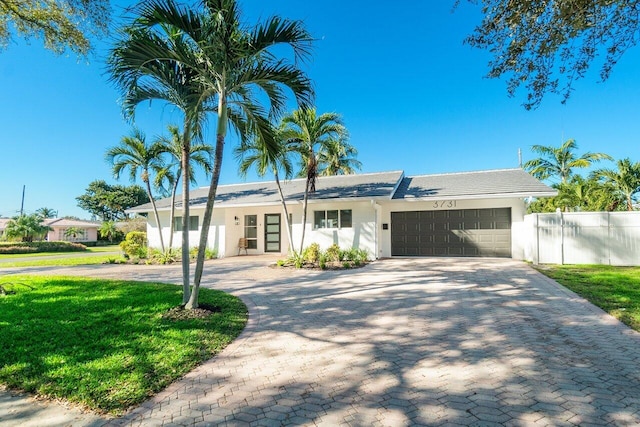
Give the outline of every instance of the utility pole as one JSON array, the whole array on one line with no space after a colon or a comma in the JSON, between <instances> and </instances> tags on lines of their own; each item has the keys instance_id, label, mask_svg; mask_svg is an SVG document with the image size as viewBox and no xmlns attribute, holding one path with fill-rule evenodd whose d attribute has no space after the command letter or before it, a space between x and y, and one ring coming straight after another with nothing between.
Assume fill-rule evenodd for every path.
<instances>
[{"instance_id":1,"label":"utility pole","mask_svg":"<svg viewBox=\"0 0 640 427\"><path fill-rule=\"evenodd\" d=\"M23 216L24 201L25 195L25 189L26 185L23 185L22 198L20 213L20 216Z\"/></svg>"}]
</instances>

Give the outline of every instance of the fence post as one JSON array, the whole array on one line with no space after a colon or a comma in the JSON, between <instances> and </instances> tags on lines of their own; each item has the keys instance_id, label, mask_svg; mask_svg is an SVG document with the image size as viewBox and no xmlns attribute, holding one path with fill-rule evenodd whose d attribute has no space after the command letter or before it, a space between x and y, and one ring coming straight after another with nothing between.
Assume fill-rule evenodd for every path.
<instances>
[{"instance_id":1,"label":"fence post","mask_svg":"<svg viewBox=\"0 0 640 427\"><path fill-rule=\"evenodd\" d=\"M535 223L536 239L536 244L535 251L536 249L535 256L535 265L539 265L540 249L540 241L539 220L539 213L535 214L536 219Z\"/></svg>"},{"instance_id":2,"label":"fence post","mask_svg":"<svg viewBox=\"0 0 640 427\"><path fill-rule=\"evenodd\" d=\"M564 220L562 210L559 208L557 208L556 211L559 215L560 219L560 250L561 260L560 264L564 266L564 258L565 260L564 251Z\"/></svg>"},{"instance_id":3,"label":"fence post","mask_svg":"<svg viewBox=\"0 0 640 427\"><path fill-rule=\"evenodd\" d=\"M607 212L607 251L608 265L611 265L611 247L613 246L611 240L611 212Z\"/></svg>"}]
</instances>

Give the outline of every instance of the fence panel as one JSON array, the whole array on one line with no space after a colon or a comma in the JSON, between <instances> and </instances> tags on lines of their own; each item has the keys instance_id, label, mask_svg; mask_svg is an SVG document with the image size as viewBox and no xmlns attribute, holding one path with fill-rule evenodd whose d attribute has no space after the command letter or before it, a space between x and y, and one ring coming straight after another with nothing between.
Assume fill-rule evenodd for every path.
<instances>
[{"instance_id":1,"label":"fence panel","mask_svg":"<svg viewBox=\"0 0 640 427\"><path fill-rule=\"evenodd\" d=\"M579 212L577 213L564 213L532 214L525 216L525 228L523 236L527 241L525 245L525 259L537 263L566 264L640 265L640 212Z\"/></svg>"}]
</instances>

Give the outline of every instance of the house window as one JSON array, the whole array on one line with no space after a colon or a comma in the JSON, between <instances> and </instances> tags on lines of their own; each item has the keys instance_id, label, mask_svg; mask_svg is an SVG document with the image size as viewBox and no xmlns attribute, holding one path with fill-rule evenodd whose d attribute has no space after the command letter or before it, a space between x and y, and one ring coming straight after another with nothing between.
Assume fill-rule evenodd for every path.
<instances>
[{"instance_id":1,"label":"house window","mask_svg":"<svg viewBox=\"0 0 640 427\"><path fill-rule=\"evenodd\" d=\"M314 229L325 228L352 228L352 210L326 210L324 211L314 211Z\"/></svg>"},{"instance_id":2,"label":"house window","mask_svg":"<svg viewBox=\"0 0 640 427\"><path fill-rule=\"evenodd\" d=\"M197 216L190 216L189 219L189 230L192 231L196 231L198 230L199 222L199 217ZM178 216L174 218L174 231L182 231L182 216Z\"/></svg>"},{"instance_id":3,"label":"house window","mask_svg":"<svg viewBox=\"0 0 640 427\"><path fill-rule=\"evenodd\" d=\"M247 249L257 249L257 215L245 215L244 220L244 236L247 240Z\"/></svg>"}]
</instances>

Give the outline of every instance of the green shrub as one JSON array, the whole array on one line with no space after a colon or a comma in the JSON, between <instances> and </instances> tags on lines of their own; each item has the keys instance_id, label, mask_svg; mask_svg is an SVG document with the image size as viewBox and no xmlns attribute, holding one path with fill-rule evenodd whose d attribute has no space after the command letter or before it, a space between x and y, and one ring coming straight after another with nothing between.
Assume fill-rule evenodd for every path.
<instances>
[{"instance_id":1,"label":"green shrub","mask_svg":"<svg viewBox=\"0 0 640 427\"><path fill-rule=\"evenodd\" d=\"M326 254L327 261L331 261L336 262L341 260L341 252L342 252L337 244L332 244L325 252L325 256Z\"/></svg>"},{"instance_id":2,"label":"green shrub","mask_svg":"<svg viewBox=\"0 0 640 427\"><path fill-rule=\"evenodd\" d=\"M208 247L206 248L205 249L205 260L208 260L218 258L218 250L214 248L213 249ZM190 260L196 260L199 248L198 246L190 248L189 254L190 256Z\"/></svg>"},{"instance_id":3,"label":"green shrub","mask_svg":"<svg viewBox=\"0 0 640 427\"><path fill-rule=\"evenodd\" d=\"M293 252L286 261L287 264L291 264L295 266L295 268L302 268L302 267L304 263L304 257L300 254L297 252Z\"/></svg>"},{"instance_id":4,"label":"green shrub","mask_svg":"<svg viewBox=\"0 0 640 427\"><path fill-rule=\"evenodd\" d=\"M35 253L39 252L38 248L26 246L20 246L16 243L11 245L4 245L0 246L0 254L18 254Z\"/></svg>"},{"instance_id":5,"label":"green shrub","mask_svg":"<svg viewBox=\"0 0 640 427\"><path fill-rule=\"evenodd\" d=\"M325 253L321 253L319 257L319 267L324 270L325 268L326 270L326 255Z\"/></svg>"},{"instance_id":6,"label":"green shrub","mask_svg":"<svg viewBox=\"0 0 640 427\"><path fill-rule=\"evenodd\" d=\"M218 250L215 248L212 249L212 248L207 247L205 250L205 259L209 260L212 259L217 259L218 257Z\"/></svg>"},{"instance_id":7,"label":"green shrub","mask_svg":"<svg viewBox=\"0 0 640 427\"><path fill-rule=\"evenodd\" d=\"M179 252L175 249L169 249L164 252L158 249L149 249L149 259L150 263L165 264L170 264L179 261Z\"/></svg>"},{"instance_id":8,"label":"green shrub","mask_svg":"<svg viewBox=\"0 0 640 427\"><path fill-rule=\"evenodd\" d=\"M318 243L312 243L311 245L304 250L303 257L304 261L313 264L317 263L319 259L320 253L320 247Z\"/></svg>"},{"instance_id":9,"label":"green shrub","mask_svg":"<svg viewBox=\"0 0 640 427\"><path fill-rule=\"evenodd\" d=\"M49 242L45 241L40 241L36 242L22 242L0 243L0 254L15 254L28 253L51 252L77 252L86 251L87 247L83 244L60 241Z\"/></svg>"},{"instance_id":10,"label":"green shrub","mask_svg":"<svg viewBox=\"0 0 640 427\"><path fill-rule=\"evenodd\" d=\"M134 259L145 258L147 257L147 237L146 232L132 231L126 234L125 240L120 243L119 245L126 255L127 256Z\"/></svg>"}]
</instances>

